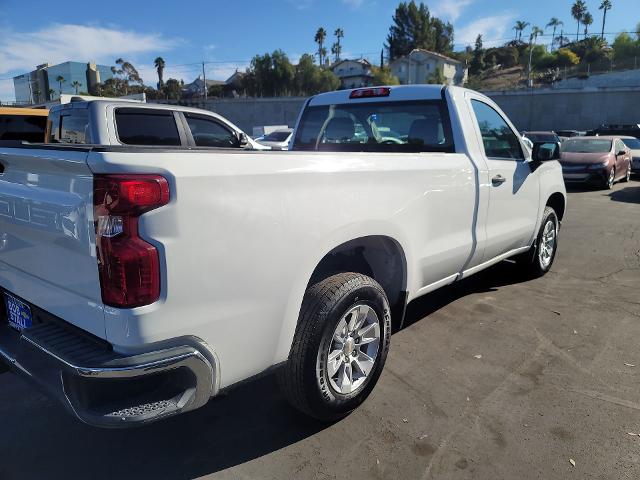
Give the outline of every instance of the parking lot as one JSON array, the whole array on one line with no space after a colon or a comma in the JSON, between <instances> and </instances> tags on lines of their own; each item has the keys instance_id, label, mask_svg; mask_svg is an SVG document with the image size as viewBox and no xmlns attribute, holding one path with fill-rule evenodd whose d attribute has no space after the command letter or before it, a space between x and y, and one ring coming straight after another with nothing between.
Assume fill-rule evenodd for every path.
<instances>
[{"instance_id":1,"label":"parking lot","mask_svg":"<svg viewBox=\"0 0 640 480\"><path fill-rule=\"evenodd\" d=\"M640 182L618 183L612 191L580 190L569 192L569 205L561 232L558 256L550 275L534 281L521 283L508 262L409 304L406 328L394 335L385 371L371 398L350 417L334 425L319 424L290 409L276 389L272 376L242 386L193 413L144 428L129 430L101 430L81 425L60 408L13 375L0 375L0 479L124 478L189 479L210 475L217 478L404 478L408 479L633 478L640 474L640 435L640 411Z\"/></svg>"}]
</instances>

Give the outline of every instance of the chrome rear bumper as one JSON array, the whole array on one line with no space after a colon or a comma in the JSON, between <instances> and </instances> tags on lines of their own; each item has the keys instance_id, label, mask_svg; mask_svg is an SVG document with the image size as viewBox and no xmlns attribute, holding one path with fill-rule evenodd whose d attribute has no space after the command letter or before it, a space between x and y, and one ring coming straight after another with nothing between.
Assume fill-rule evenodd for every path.
<instances>
[{"instance_id":1,"label":"chrome rear bumper","mask_svg":"<svg viewBox=\"0 0 640 480\"><path fill-rule=\"evenodd\" d=\"M0 324L0 361L4 361L12 371L34 382L60 401L81 420L88 424L101 427L124 427L152 422L202 407L219 390L219 365L216 355L200 340L194 337L182 337L151 346L150 351L132 356L124 356L113 352L105 342L91 337L64 322L58 321L37 325L21 333L15 331L6 324Z\"/></svg>"}]
</instances>

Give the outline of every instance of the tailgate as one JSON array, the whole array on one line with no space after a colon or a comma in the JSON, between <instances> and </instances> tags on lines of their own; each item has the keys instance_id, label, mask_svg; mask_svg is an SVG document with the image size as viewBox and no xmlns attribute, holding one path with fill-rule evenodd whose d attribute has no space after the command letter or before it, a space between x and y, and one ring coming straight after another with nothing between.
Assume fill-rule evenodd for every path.
<instances>
[{"instance_id":1,"label":"tailgate","mask_svg":"<svg viewBox=\"0 0 640 480\"><path fill-rule=\"evenodd\" d=\"M45 310L96 335L104 338L104 321L95 248L95 235L93 223L93 176L86 162L87 150L71 148L0 148L0 192L0 287Z\"/></svg>"}]
</instances>

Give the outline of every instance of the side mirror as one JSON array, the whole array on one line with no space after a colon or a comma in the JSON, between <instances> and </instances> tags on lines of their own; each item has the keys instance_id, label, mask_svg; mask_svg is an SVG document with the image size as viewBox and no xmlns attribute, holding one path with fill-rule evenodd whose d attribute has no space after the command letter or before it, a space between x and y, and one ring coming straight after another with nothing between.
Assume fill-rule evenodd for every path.
<instances>
[{"instance_id":1,"label":"side mirror","mask_svg":"<svg viewBox=\"0 0 640 480\"><path fill-rule=\"evenodd\" d=\"M621 150L616 153L617 156L621 156L626 154L626 151L625 150Z\"/></svg>"},{"instance_id":2,"label":"side mirror","mask_svg":"<svg viewBox=\"0 0 640 480\"><path fill-rule=\"evenodd\" d=\"M238 139L239 141L239 146L243 148L247 146L249 143L248 139L245 133L243 132L242 131L239 135Z\"/></svg>"},{"instance_id":3,"label":"side mirror","mask_svg":"<svg viewBox=\"0 0 640 480\"><path fill-rule=\"evenodd\" d=\"M546 142L534 143L532 151L532 160L540 162L555 160L560 159L560 149L558 143Z\"/></svg>"}]
</instances>

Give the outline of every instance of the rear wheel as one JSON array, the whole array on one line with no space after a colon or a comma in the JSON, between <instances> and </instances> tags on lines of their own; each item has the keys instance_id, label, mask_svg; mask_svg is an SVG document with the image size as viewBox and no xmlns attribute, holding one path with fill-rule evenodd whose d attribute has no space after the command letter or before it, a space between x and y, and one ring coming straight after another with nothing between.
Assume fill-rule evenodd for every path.
<instances>
[{"instance_id":1,"label":"rear wheel","mask_svg":"<svg viewBox=\"0 0 640 480\"><path fill-rule=\"evenodd\" d=\"M625 177L623 180L625 182L629 182L631 178L632 172L631 162L629 165L628 165Z\"/></svg>"},{"instance_id":2,"label":"rear wheel","mask_svg":"<svg viewBox=\"0 0 640 480\"><path fill-rule=\"evenodd\" d=\"M540 229L538 233L534 244L529 251L515 258L516 262L521 268L524 275L530 278L536 278L545 275L550 269L556 256L559 225L558 217L554 209L550 206L546 206L544 211Z\"/></svg>"},{"instance_id":3,"label":"rear wheel","mask_svg":"<svg viewBox=\"0 0 640 480\"><path fill-rule=\"evenodd\" d=\"M615 182L615 179L616 171L615 167L612 167L612 168L609 175L605 181L604 186L607 189L612 189Z\"/></svg>"},{"instance_id":4,"label":"rear wheel","mask_svg":"<svg viewBox=\"0 0 640 480\"><path fill-rule=\"evenodd\" d=\"M330 277L310 287L305 294L291 351L288 361L278 372L278 381L287 399L292 405L308 415L324 421L334 421L347 415L361 404L372 391L384 367L390 343L391 321L388 300L381 286L371 278L357 273L341 273Z\"/></svg>"}]
</instances>

